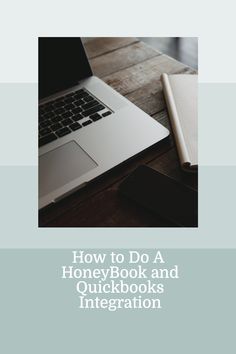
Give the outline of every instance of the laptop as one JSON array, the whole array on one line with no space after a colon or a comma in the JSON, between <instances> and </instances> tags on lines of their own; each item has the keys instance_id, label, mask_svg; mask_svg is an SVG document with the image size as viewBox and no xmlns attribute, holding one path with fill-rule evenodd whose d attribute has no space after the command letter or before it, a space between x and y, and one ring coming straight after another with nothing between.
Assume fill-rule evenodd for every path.
<instances>
[{"instance_id":1,"label":"laptop","mask_svg":"<svg viewBox=\"0 0 236 354\"><path fill-rule=\"evenodd\" d=\"M165 138L169 135L169 131L97 77L93 73L80 38L72 37L40 37L38 41L39 49L39 180L39 209L56 202L90 182L97 177Z\"/></svg>"}]
</instances>

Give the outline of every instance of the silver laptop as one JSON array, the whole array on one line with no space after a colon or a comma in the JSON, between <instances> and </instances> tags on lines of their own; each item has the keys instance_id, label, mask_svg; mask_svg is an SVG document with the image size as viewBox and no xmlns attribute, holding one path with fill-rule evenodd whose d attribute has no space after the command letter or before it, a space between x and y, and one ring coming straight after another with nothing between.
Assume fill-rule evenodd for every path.
<instances>
[{"instance_id":1,"label":"silver laptop","mask_svg":"<svg viewBox=\"0 0 236 354\"><path fill-rule=\"evenodd\" d=\"M95 178L161 140L169 135L169 131L102 81L93 75L89 62L80 38L61 38L39 38L39 209L59 200L74 191L82 187Z\"/></svg>"}]
</instances>

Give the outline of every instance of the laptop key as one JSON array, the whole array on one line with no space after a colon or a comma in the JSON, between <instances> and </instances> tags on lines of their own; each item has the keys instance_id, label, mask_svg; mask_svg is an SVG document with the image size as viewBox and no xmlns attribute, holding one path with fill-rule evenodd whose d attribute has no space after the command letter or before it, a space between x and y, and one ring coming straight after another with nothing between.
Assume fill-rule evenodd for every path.
<instances>
[{"instance_id":1,"label":"laptop key","mask_svg":"<svg viewBox=\"0 0 236 354\"><path fill-rule=\"evenodd\" d=\"M84 118L81 114L80 115L79 113L75 115L71 118L75 121L76 121L80 120Z\"/></svg>"},{"instance_id":2,"label":"laptop key","mask_svg":"<svg viewBox=\"0 0 236 354\"><path fill-rule=\"evenodd\" d=\"M48 127L51 123L51 121L52 120L48 119L43 121L40 123L40 129Z\"/></svg>"},{"instance_id":3,"label":"laptop key","mask_svg":"<svg viewBox=\"0 0 236 354\"><path fill-rule=\"evenodd\" d=\"M71 104L66 104L64 107L65 110L70 110L76 107L75 106L74 104L70 103Z\"/></svg>"},{"instance_id":4,"label":"laptop key","mask_svg":"<svg viewBox=\"0 0 236 354\"><path fill-rule=\"evenodd\" d=\"M73 131L75 131L83 127L77 122L75 122L69 126Z\"/></svg>"},{"instance_id":5,"label":"laptop key","mask_svg":"<svg viewBox=\"0 0 236 354\"><path fill-rule=\"evenodd\" d=\"M52 118L51 117L51 122L54 123L60 122L63 118L62 116L57 116Z\"/></svg>"},{"instance_id":6,"label":"laptop key","mask_svg":"<svg viewBox=\"0 0 236 354\"><path fill-rule=\"evenodd\" d=\"M48 119L56 115L54 113L52 110L51 112L49 112L45 114L44 115L44 119Z\"/></svg>"},{"instance_id":7,"label":"laptop key","mask_svg":"<svg viewBox=\"0 0 236 354\"><path fill-rule=\"evenodd\" d=\"M94 97L90 96L86 96L85 98L84 96L84 101L87 102L93 101L94 99Z\"/></svg>"},{"instance_id":8,"label":"laptop key","mask_svg":"<svg viewBox=\"0 0 236 354\"><path fill-rule=\"evenodd\" d=\"M82 90L82 92L78 92L73 96L78 99L83 98L89 95L87 92Z\"/></svg>"},{"instance_id":9,"label":"laptop key","mask_svg":"<svg viewBox=\"0 0 236 354\"><path fill-rule=\"evenodd\" d=\"M62 137L70 133L72 131L67 127L65 127L61 129L57 131L56 132L56 133L58 137Z\"/></svg>"},{"instance_id":10,"label":"laptop key","mask_svg":"<svg viewBox=\"0 0 236 354\"><path fill-rule=\"evenodd\" d=\"M80 93L85 91L82 89L78 89L78 90L74 92L74 95Z\"/></svg>"},{"instance_id":11,"label":"laptop key","mask_svg":"<svg viewBox=\"0 0 236 354\"><path fill-rule=\"evenodd\" d=\"M47 113L42 114L44 115L40 114L39 117L39 121L41 122L51 118L54 117L54 113L53 112L49 112Z\"/></svg>"},{"instance_id":12,"label":"laptop key","mask_svg":"<svg viewBox=\"0 0 236 354\"><path fill-rule=\"evenodd\" d=\"M51 130L56 131L64 127L59 123L56 123L50 126Z\"/></svg>"},{"instance_id":13,"label":"laptop key","mask_svg":"<svg viewBox=\"0 0 236 354\"><path fill-rule=\"evenodd\" d=\"M85 110L86 110L93 107L94 106L98 105L100 103L98 101L94 100L81 106L82 109Z\"/></svg>"},{"instance_id":14,"label":"laptop key","mask_svg":"<svg viewBox=\"0 0 236 354\"><path fill-rule=\"evenodd\" d=\"M111 114L111 112L109 111L106 112L101 115L104 117L105 117Z\"/></svg>"},{"instance_id":15,"label":"laptop key","mask_svg":"<svg viewBox=\"0 0 236 354\"><path fill-rule=\"evenodd\" d=\"M92 120L88 120L84 122L81 124L84 126L86 126L92 123Z\"/></svg>"},{"instance_id":16,"label":"laptop key","mask_svg":"<svg viewBox=\"0 0 236 354\"><path fill-rule=\"evenodd\" d=\"M72 108L72 112L75 114L82 112L82 109L79 107L77 107L73 109Z\"/></svg>"},{"instance_id":17,"label":"laptop key","mask_svg":"<svg viewBox=\"0 0 236 354\"><path fill-rule=\"evenodd\" d=\"M105 108L103 105L100 104L87 110L82 113L84 117L86 117L92 115L92 114L102 110Z\"/></svg>"},{"instance_id":18,"label":"laptop key","mask_svg":"<svg viewBox=\"0 0 236 354\"><path fill-rule=\"evenodd\" d=\"M61 123L62 125L67 126L73 123L73 121L69 118L62 120Z\"/></svg>"},{"instance_id":19,"label":"laptop key","mask_svg":"<svg viewBox=\"0 0 236 354\"><path fill-rule=\"evenodd\" d=\"M89 117L94 121L94 122L101 119L103 117L97 113L94 114Z\"/></svg>"},{"instance_id":20,"label":"laptop key","mask_svg":"<svg viewBox=\"0 0 236 354\"><path fill-rule=\"evenodd\" d=\"M39 131L39 132L41 136L47 135L47 134L51 133L51 129L49 128L44 128Z\"/></svg>"},{"instance_id":21,"label":"laptop key","mask_svg":"<svg viewBox=\"0 0 236 354\"><path fill-rule=\"evenodd\" d=\"M80 106L85 103L82 99L78 99L80 100L75 100L77 101L73 102L74 105L79 106Z\"/></svg>"},{"instance_id":22,"label":"laptop key","mask_svg":"<svg viewBox=\"0 0 236 354\"><path fill-rule=\"evenodd\" d=\"M53 133L50 134L45 136L39 139L39 147L40 147L57 139L57 136Z\"/></svg>"},{"instance_id":23,"label":"laptop key","mask_svg":"<svg viewBox=\"0 0 236 354\"><path fill-rule=\"evenodd\" d=\"M64 99L65 103L69 104L70 103L71 103L75 100L74 97L68 97Z\"/></svg>"},{"instance_id":24,"label":"laptop key","mask_svg":"<svg viewBox=\"0 0 236 354\"><path fill-rule=\"evenodd\" d=\"M64 118L69 118L74 114L72 112L68 111L67 110L64 114L63 112L61 116Z\"/></svg>"}]
</instances>

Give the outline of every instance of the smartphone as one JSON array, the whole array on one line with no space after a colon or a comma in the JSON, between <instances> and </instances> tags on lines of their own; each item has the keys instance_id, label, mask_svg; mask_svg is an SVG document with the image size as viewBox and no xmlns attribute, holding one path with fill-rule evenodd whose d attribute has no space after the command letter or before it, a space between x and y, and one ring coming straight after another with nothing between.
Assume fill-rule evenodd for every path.
<instances>
[{"instance_id":1,"label":"smartphone","mask_svg":"<svg viewBox=\"0 0 236 354\"><path fill-rule=\"evenodd\" d=\"M132 200L142 206L174 224L173 226L192 227L198 227L198 192L189 187L185 186L173 179L145 165L144 166L140 166L122 182L119 188L120 192L126 197Z\"/></svg>"}]
</instances>

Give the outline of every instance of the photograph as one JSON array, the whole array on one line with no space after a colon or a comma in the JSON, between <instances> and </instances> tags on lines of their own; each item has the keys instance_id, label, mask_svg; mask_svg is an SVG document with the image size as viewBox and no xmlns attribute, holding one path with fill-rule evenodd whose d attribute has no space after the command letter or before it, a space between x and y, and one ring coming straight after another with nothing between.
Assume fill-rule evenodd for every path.
<instances>
[{"instance_id":1,"label":"photograph","mask_svg":"<svg viewBox=\"0 0 236 354\"><path fill-rule=\"evenodd\" d=\"M38 37L38 223L38 227L198 227L198 37L42 37Z\"/></svg>"}]
</instances>

